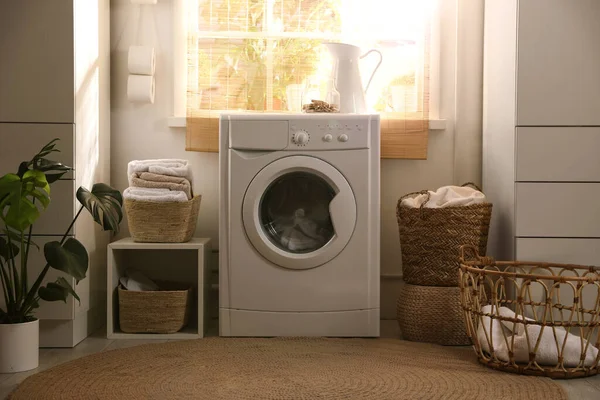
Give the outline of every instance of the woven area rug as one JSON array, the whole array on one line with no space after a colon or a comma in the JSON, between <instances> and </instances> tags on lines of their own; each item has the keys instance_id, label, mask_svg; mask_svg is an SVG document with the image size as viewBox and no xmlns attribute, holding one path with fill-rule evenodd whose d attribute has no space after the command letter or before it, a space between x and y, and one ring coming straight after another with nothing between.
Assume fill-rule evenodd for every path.
<instances>
[{"instance_id":1,"label":"woven area rug","mask_svg":"<svg viewBox=\"0 0 600 400\"><path fill-rule=\"evenodd\" d=\"M272 339L209 338L205 339L153 344L99 353L58 366L28 378L8 397L13 400L56 399L111 399L143 400L150 399L369 399L461 399L515 399L544 400L567 399L560 386L547 378L528 377L494 371L478 364L473 353L463 349L389 339L276 338Z\"/></svg>"}]
</instances>

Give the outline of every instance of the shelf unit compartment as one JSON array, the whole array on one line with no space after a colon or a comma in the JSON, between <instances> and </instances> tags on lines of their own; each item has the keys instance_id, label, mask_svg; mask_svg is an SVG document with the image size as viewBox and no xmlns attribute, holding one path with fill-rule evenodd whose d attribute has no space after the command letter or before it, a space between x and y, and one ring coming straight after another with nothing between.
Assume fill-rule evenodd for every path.
<instances>
[{"instance_id":1,"label":"shelf unit compartment","mask_svg":"<svg viewBox=\"0 0 600 400\"><path fill-rule=\"evenodd\" d=\"M124 243L116 242L110 245L108 250L107 309L107 337L111 339L179 339L200 338L204 336L208 314L207 309L210 280L209 281L210 269L207 265L210 248L207 240L197 239L192 243L174 244L167 246L161 244L151 244L135 243L135 248L122 247ZM128 269L134 269L140 271L153 280L177 283L192 287L193 291L191 315L188 325L179 332L170 334L136 333L126 333L121 331L119 325L119 306L117 289L120 277L125 276Z\"/></svg>"}]
</instances>

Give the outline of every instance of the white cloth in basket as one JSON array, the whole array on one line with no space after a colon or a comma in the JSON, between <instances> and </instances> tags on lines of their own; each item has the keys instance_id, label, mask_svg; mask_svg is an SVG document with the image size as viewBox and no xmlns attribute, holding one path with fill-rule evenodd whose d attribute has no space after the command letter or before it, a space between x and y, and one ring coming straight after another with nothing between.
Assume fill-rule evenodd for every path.
<instances>
[{"instance_id":1,"label":"white cloth in basket","mask_svg":"<svg viewBox=\"0 0 600 400\"><path fill-rule=\"evenodd\" d=\"M452 186L445 186L440 188L436 191L429 191L429 200L426 194L421 194L411 198L407 198L403 199L401 205L409 207L420 207L423 203L425 208L437 208L459 206L465 206L487 202L484 194L480 191L470 187Z\"/></svg>"},{"instance_id":2,"label":"white cloth in basket","mask_svg":"<svg viewBox=\"0 0 600 400\"><path fill-rule=\"evenodd\" d=\"M179 159L153 159L148 160L134 160L129 162L127 171L129 183L132 187L131 177L133 173L151 172L152 173L162 175L184 177L192 184L193 180L192 168L187 160Z\"/></svg>"},{"instance_id":3,"label":"white cloth in basket","mask_svg":"<svg viewBox=\"0 0 600 400\"><path fill-rule=\"evenodd\" d=\"M140 201L159 202L186 202L189 200L184 191L171 191L167 189L156 189L146 188L130 187L124 190L123 195L124 199Z\"/></svg>"},{"instance_id":4,"label":"white cloth in basket","mask_svg":"<svg viewBox=\"0 0 600 400\"><path fill-rule=\"evenodd\" d=\"M126 276L120 277L120 282L125 289L132 291L156 291L160 289L157 284L140 271L128 269L126 272Z\"/></svg>"},{"instance_id":5,"label":"white cloth in basket","mask_svg":"<svg viewBox=\"0 0 600 400\"><path fill-rule=\"evenodd\" d=\"M477 335L483 351L490 353L488 338L491 332L491 340L496 357L502 361L509 361L508 349L514 339L513 352L516 363L529 363L529 351L534 349L537 341L541 337L535 360L540 365L552 366L558 364L558 354L557 341L560 349L564 346L564 351L560 350L566 367L575 367L579 364L581 355L586 346L584 366L589 366L593 365L598 354L598 349L583 339L583 341L573 332L569 333L562 327L555 327L556 337L551 327L542 328L538 325L528 325L525 329L525 324L498 320L483 316L478 327ZM523 319L505 306L498 309L498 314L504 317ZM491 305L480 308L483 313L495 314ZM503 329L506 334L507 344L502 333ZM533 321L529 317L525 320ZM512 330L516 328L516 333Z\"/></svg>"}]
</instances>

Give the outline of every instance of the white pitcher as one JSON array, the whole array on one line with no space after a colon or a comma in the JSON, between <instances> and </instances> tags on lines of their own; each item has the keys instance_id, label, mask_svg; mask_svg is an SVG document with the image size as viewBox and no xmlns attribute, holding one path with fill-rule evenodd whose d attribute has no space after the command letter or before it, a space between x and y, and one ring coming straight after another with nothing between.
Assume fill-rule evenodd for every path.
<instances>
[{"instance_id":1,"label":"white pitcher","mask_svg":"<svg viewBox=\"0 0 600 400\"><path fill-rule=\"evenodd\" d=\"M332 55L334 63L333 68L334 86L340 94L340 112L345 113L365 113L367 110L365 99L365 93L369 86L377 70L381 64L383 59L382 53L377 50L373 49L361 55L360 48L356 46L348 44L328 42L324 44ZM379 54L380 59L369 79L365 88L363 89L359 68L359 60L365 57L372 52Z\"/></svg>"}]
</instances>

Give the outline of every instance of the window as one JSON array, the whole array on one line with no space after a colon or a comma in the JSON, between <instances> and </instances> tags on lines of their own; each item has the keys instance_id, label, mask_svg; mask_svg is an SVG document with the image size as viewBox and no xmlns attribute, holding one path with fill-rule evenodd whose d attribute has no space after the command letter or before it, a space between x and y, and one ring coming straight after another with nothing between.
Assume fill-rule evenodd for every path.
<instances>
[{"instance_id":1,"label":"window","mask_svg":"<svg viewBox=\"0 0 600 400\"><path fill-rule=\"evenodd\" d=\"M207 135L214 135L216 115L223 110L239 110L261 112L301 112L302 95L310 85L322 91L331 76L332 60L322 43L326 41L349 43L359 46L362 50L377 49L382 53L383 61L375 74L366 94L367 104L370 110L383 113L382 131L426 132L429 107L429 42L432 16L436 0L187 0L187 62L187 86L188 148L196 149L190 141L205 141L204 150L216 150L216 138L206 143ZM364 87L379 61L378 55L372 54L362 58L360 67Z\"/></svg>"}]
</instances>

